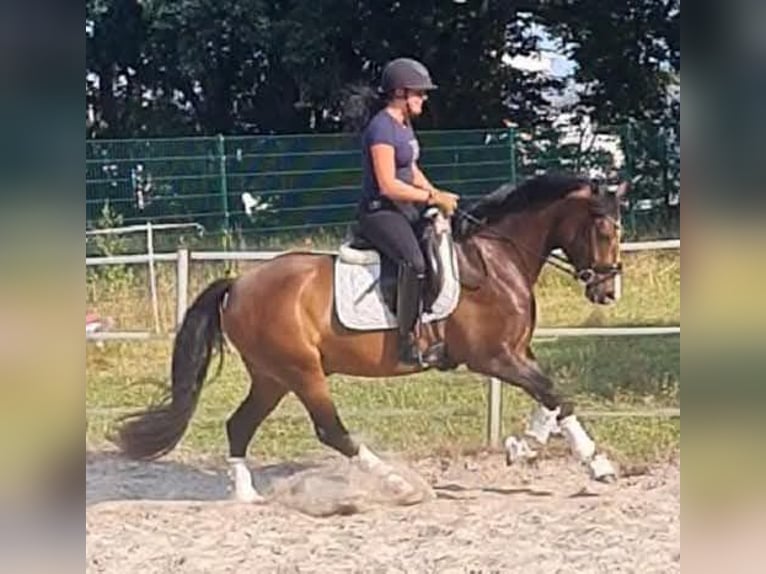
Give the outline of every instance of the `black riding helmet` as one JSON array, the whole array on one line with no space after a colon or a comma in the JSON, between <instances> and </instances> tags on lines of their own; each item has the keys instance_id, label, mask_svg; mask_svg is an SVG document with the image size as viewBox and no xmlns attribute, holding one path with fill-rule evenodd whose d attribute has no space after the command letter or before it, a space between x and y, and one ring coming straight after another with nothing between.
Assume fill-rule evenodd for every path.
<instances>
[{"instance_id":1,"label":"black riding helmet","mask_svg":"<svg viewBox=\"0 0 766 574\"><path fill-rule=\"evenodd\" d=\"M380 89L383 93L389 94L398 89L421 90L433 90L438 88L432 81L430 74L427 68L420 62L416 60L408 58L398 58L388 63L385 67L382 74Z\"/></svg>"}]
</instances>

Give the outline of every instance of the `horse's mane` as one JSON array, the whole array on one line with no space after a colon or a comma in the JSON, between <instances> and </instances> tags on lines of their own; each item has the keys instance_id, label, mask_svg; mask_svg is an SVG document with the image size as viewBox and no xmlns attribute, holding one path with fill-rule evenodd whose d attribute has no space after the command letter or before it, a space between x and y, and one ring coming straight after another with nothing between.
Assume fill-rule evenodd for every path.
<instances>
[{"instance_id":1,"label":"horse's mane","mask_svg":"<svg viewBox=\"0 0 766 574\"><path fill-rule=\"evenodd\" d=\"M488 224L494 223L509 214L516 213L538 208L563 198L573 191L586 187L590 187L595 190L593 183L589 178L573 174L561 173L549 173L529 178L517 186L510 183L505 184L478 200L468 211L470 219L458 215L456 223L453 227L456 239L466 238L478 230L479 226L475 220ZM607 209L596 200L592 207L596 209Z\"/></svg>"}]
</instances>

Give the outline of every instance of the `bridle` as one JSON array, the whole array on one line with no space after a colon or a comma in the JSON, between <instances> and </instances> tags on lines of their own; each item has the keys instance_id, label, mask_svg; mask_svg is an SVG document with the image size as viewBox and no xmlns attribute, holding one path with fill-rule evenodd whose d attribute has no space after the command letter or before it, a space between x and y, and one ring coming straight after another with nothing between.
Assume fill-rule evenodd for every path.
<instances>
[{"instance_id":1,"label":"bridle","mask_svg":"<svg viewBox=\"0 0 766 574\"><path fill-rule=\"evenodd\" d=\"M622 273L622 263L618 262L611 264L592 264L587 267L579 268L571 262L569 258L553 252L545 256L542 256L516 241L508 235L491 228L485 223L459 207L456 212L460 216L477 225L483 230L475 236L507 242L518 251L524 251L570 276L582 283L587 287L593 287ZM621 227L619 222L610 216L603 216L611 221L618 231Z\"/></svg>"}]
</instances>

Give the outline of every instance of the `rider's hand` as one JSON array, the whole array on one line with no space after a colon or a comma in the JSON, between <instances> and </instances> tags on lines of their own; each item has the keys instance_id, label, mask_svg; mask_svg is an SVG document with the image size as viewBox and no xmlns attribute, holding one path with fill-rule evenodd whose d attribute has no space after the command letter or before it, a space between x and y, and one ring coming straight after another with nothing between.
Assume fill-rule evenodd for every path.
<instances>
[{"instance_id":1,"label":"rider's hand","mask_svg":"<svg viewBox=\"0 0 766 574\"><path fill-rule=\"evenodd\" d=\"M457 207L457 204L459 197L458 195L450 192L435 190L433 202L436 205L442 210L447 217L451 217L454 213Z\"/></svg>"}]
</instances>

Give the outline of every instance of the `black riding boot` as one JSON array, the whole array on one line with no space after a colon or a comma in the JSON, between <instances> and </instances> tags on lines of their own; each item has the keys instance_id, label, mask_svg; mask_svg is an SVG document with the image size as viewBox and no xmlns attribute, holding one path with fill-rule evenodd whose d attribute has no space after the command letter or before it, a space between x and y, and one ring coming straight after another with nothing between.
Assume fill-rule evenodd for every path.
<instances>
[{"instance_id":1,"label":"black riding boot","mask_svg":"<svg viewBox=\"0 0 766 574\"><path fill-rule=\"evenodd\" d=\"M422 365L422 360L415 331L415 327L421 313L421 293L423 277L418 276L410 266L405 264L399 266L398 275L397 304L397 317L399 329L399 360L405 364Z\"/></svg>"}]
</instances>

